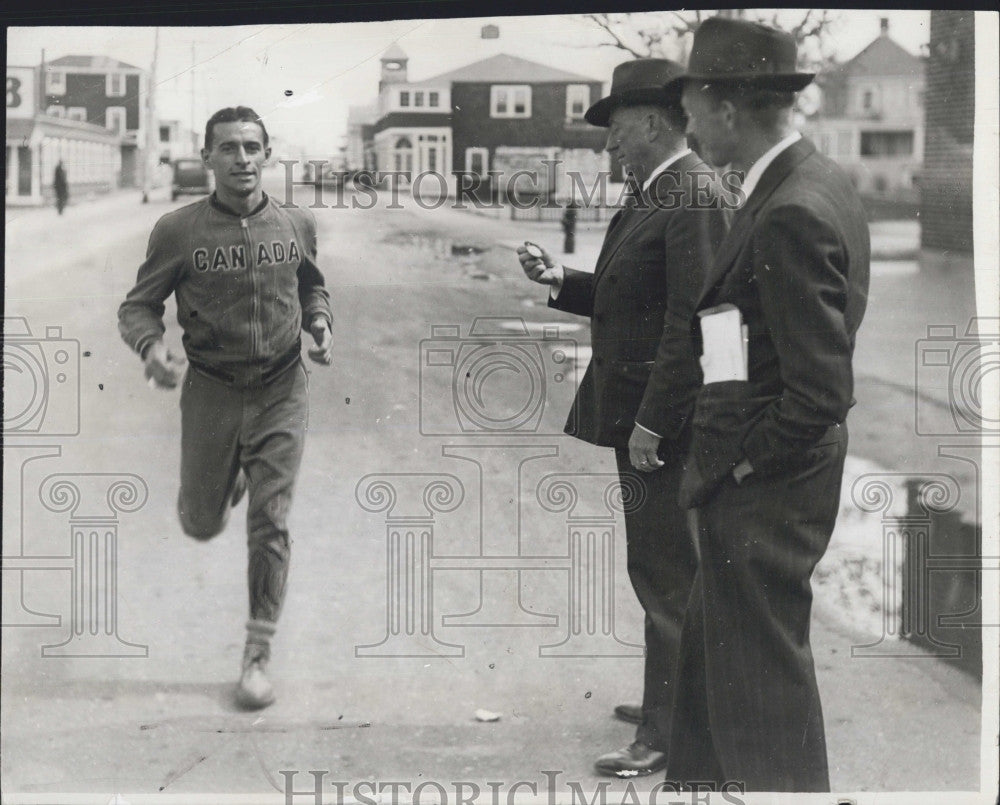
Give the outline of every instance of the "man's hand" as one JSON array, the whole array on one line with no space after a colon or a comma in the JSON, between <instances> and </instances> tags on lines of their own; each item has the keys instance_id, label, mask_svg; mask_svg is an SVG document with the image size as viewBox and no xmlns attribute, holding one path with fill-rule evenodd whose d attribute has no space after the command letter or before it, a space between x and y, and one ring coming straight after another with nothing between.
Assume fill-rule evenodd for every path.
<instances>
[{"instance_id":1,"label":"man's hand","mask_svg":"<svg viewBox=\"0 0 1000 805\"><path fill-rule=\"evenodd\" d=\"M308 348L308 356L313 362L329 366L332 362L333 339L329 324L325 317L316 315L310 326L310 331L316 345Z\"/></svg>"},{"instance_id":2,"label":"man's hand","mask_svg":"<svg viewBox=\"0 0 1000 805\"><path fill-rule=\"evenodd\" d=\"M533 250L542 256L534 256L527 246L521 245L516 250L522 268L528 278L537 283L553 286L561 286L564 276L563 267L555 264L548 253L539 247L533 245Z\"/></svg>"},{"instance_id":3,"label":"man's hand","mask_svg":"<svg viewBox=\"0 0 1000 805\"><path fill-rule=\"evenodd\" d=\"M174 355L160 339L151 344L147 350L144 361L146 378L150 381L150 385L163 389L172 389L176 387L186 367L187 362L186 357Z\"/></svg>"},{"instance_id":4,"label":"man's hand","mask_svg":"<svg viewBox=\"0 0 1000 805\"><path fill-rule=\"evenodd\" d=\"M628 445L631 465L636 469L645 472L652 472L663 466L664 462L660 460L657 454L661 438L638 426L634 426Z\"/></svg>"}]
</instances>

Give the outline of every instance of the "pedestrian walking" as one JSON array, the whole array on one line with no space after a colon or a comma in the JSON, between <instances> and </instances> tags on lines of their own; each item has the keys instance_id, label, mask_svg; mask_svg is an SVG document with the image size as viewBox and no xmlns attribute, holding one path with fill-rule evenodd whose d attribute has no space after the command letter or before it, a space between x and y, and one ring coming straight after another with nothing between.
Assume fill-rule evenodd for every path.
<instances>
[{"instance_id":1,"label":"pedestrian walking","mask_svg":"<svg viewBox=\"0 0 1000 805\"><path fill-rule=\"evenodd\" d=\"M68 202L69 194L68 180L65 168L61 159L57 164L54 173L53 186L58 214L61 215Z\"/></svg>"},{"instance_id":2,"label":"pedestrian walking","mask_svg":"<svg viewBox=\"0 0 1000 805\"><path fill-rule=\"evenodd\" d=\"M137 280L119 310L119 328L125 341L142 357L150 384L169 389L181 383L181 463L178 514L184 532L205 541L223 531L231 508L247 493L249 619L237 699L247 709L268 706L276 696L266 673L271 643L285 595L290 543L287 521L303 448L308 410L307 374L300 357L300 329L309 333L316 344L307 351L314 363L331 364L332 318L323 276L317 266L315 220L307 209L285 208L262 191L261 170L270 153L265 125L250 107L221 108L207 121L202 159L216 178L214 194L162 217L155 226ZM176 357L164 343L163 302L174 294L186 358Z\"/></svg>"},{"instance_id":3,"label":"pedestrian walking","mask_svg":"<svg viewBox=\"0 0 1000 805\"><path fill-rule=\"evenodd\" d=\"M582 380L565 431L594 445L614 448L620 481L642 504L625 510L628 573L645 615L644 693L641 709L622 704L614 712L623 719L639 721L632 744L599 757L595 765L600 774L629 776L662 770L666 764L681 626L696 567L695 547L677 496L689 432L687 423L700 377L689 333L693 307L715 248L725 233L725 212L709 192L714 173L687 146L679 90L664 91L664 84L683 72L680 65L665 59L639 59L619 65L614 71L610 93L585 112L588 123L607 128L606 151L624 164L638 191L631 203L611 220L593 274L554 264L549 254L533 243L516 250L528 278L550 286L550 307L591 318L592 359Z\"/></svg>"},{"instance_id":4,"label":"pedestrian walking","mask_svg":"<svg viewBox=\"0 0 1000 805\"><path fill-rule=\"evenodd\" d=\"M861 202L848 176L791 126L795 93L813 81L813 75L796 71L796 41L785 32L749 21L712 17L695 31L687 73L669 86L682 86L689 131L706 162L742 173L743 202L713 262L697 306L698 320L691 330L704 372L692 419L692 443L682 485L682 502L694 511L700 564L684 624L667 775L672 782L739 786L748 791L828 791L830 787L822 712L810 644L811 572L827 548L838 512L847 441L846 415L854 403L852 365L855 336L866 308L870 251L868 227Z\"/></svg>"}]
</instances>

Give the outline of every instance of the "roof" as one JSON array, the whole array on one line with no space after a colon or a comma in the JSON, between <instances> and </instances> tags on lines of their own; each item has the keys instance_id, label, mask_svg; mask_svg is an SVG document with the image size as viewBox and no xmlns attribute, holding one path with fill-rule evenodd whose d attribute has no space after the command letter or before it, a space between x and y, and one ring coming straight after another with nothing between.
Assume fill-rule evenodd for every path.
<instances>
[{"instance_id":1,"label":"roof","mask_svg":"<svg viewBox=\"0 0 1000 805\"><path fill-rule=\"evenodd\" d=\"M8 118L6 122L6 136L8 143L15 141L22 141L26 144L34 132L36 127L40 128L43 134L51 133L56 134L70 132L74 135L89 140L109 142L120 142L121 136L100 125L86 122L66 119L43 114L30 118Z\"/></svg>"},{"instance_id":2,"label":"roof","mask_svg":"<svg viewBox=\"0 0 1000 805\"><path fill-rule=\"evenodd\" d=\"M82 68L96 70L142 70L133 65L104 56L72 55L68 55L46 62L46 67Z\"/></svg>"},{"instance_id":3,"label":"roof","mask_svg":"<svg viewBox=\"0 0 1000 805\"><path fill-rule=\"evenodd\" d=\"M408 56L397 43L394 42L381 56L381 60L407 60Z\"/></svg>"},{"instance_id":4,"label":"roof","mask_svg":"<svg viewBox=\"0 0 1000 805\"><path fill-rule=\"evenodd\" d=\"M859 73L872 76L887 75L922 75L925 69L923 60L912 54L886 35L880 35L853 58L839 67L837 72L847 74Z\"/></svg>"},{"instance_id":5,"label":"roof","mask_svg":"<svg viewBox=\"0 0 1000 805\"><path fill-rule=\"evenodd\" d=\"M506 54L500 54L433 77L416 83L423 84L464 83L578 83L599 83L598 79L569 72Z\"/></svg>"}]
</instances>

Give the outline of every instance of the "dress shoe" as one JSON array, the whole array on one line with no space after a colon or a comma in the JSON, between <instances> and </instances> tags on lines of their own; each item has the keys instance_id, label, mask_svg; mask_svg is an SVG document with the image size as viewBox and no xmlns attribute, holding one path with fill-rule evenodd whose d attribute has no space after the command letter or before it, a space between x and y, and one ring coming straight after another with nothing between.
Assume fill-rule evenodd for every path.
<instances>
[{"instance_id":1,"label":"dress shoe","mask_svg":"<svg viewBox=\"0 0 1000 805\"><path fill-rule=\"evenodd\" d=\"M249 643L245 650L241 675L237 688L237 701L240 706L249 710L257 710L268 706L276 700L273 687L266 674L267 660L266 653L260 651L258 646Z\"/></svg>"},{"instance_id":2,"label":"dress shoe","mask_svg":"<svg viewBox=\"0 0 1000 805\"><path fill-rule=\"evenodd\" d=\"M614 707L614 713L615 717L622 721L637 725L642 723L642 709L640 705L622 704Z\"/></svg>"},{"instance_id":3,"label":"dress shoe","mask_svg":"<svg viewBox=\"0 0 1000 805\"><path fill-rule=\"evenodd\" d=\"M655 750L647 745L637 741L626 747L599 757L595 763L596 770L602 775L626 777L648 775L664 769L667 763L667 757L666 753Z\"/></svg>"}]
</instances>

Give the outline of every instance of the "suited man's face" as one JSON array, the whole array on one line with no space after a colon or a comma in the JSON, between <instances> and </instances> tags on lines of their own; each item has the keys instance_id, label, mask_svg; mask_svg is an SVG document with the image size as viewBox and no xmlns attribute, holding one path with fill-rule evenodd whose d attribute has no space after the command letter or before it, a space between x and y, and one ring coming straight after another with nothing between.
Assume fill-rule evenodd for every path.
<instances>
[{"instance_id":1,"label":"suited man's face","mask_svg":"<svg viewBox=\"0 0 1000 805\"><path fill-rule=\"evenodd\" d=\"M620 107L611 112L605 149L612 157L622 163L627 173L631 173L640 184L645 181L649 174L659 163L651 164L651 143L655 137L655 132L651 125L649 110L643 107Z\"/></svg>"},{"instance_id":2,"label":"suited man's face","mask_svg":"<svg viewBox=\"0 0 1000 805\"><path fill-rule=\"evenodd\" d=\"M688 117L688 123L686 132L691 139L698 154L709 164L714 167L723 167L732 161L738 142L735 127L735 110L729 101L718 103L704 92L699 85L686 83L682 97L682 105Z\"/></svg>"}]
</instances>

